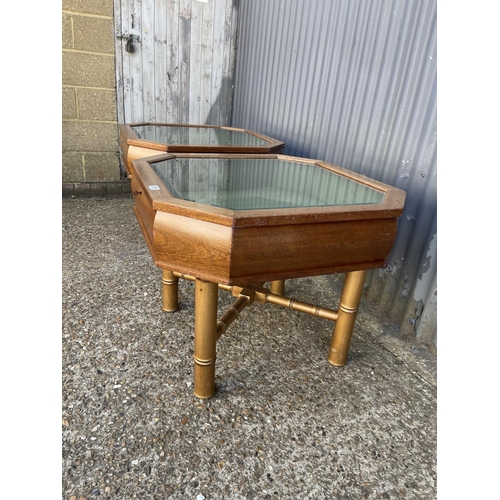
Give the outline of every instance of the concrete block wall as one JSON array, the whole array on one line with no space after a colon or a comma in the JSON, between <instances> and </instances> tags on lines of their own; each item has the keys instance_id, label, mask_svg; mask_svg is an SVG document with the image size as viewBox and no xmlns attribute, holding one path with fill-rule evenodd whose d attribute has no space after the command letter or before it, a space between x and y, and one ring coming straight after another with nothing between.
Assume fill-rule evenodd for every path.
<instances>
[{"instance_id":1,"label":"concrete block wall","mask_svg":"<svg viewBox=\"0 0 500 500\"><path fill-rule=\"evenodd\" d=\"M113 11L113 0L62 0L62 174L63 196L90 196L122 193L130 190L129 182L124 177L119 159L115 67L115 41Z\"/></svg>"}]
</instances>

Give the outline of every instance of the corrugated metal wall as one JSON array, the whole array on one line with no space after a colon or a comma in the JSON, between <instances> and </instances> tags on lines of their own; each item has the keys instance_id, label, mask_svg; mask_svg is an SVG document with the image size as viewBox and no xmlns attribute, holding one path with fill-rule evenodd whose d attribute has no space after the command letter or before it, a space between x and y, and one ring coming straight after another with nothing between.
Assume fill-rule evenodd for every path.
<instances>
[{"instance_id":1,"label":"corrugated metal wall","mask_svg":"<svg viewBox=\"0 0 500 500\"><path fill-rule=\"evenodd\" d=\"M398 234L387 268L369 273L366 291L369 299L406 333L414 334L419 340L430 345L436 344L437 265L436 174L436 0L372 0L368 2L360 0L240 0L233 126L251 129L284 141L286 154L322 159L366 175L405 190L407 197L404 213L399 222Z\"/></svg>"}]
</instances>

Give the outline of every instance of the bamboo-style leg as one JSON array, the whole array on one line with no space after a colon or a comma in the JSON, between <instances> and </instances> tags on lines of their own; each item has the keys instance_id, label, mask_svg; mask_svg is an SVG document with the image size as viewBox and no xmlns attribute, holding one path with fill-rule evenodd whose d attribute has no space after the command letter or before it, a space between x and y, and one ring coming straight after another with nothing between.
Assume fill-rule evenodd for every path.
<instances>
[{"instance_id":1,"label":"bamboo-style leg","mask_svg":"<svg viewBox=\"0 0 500 500\"><path fill-rule=\"evenodd\" d=\"M162 306L163 310L169 312L175 312L178 308L178 279L172 271L166 269L162 269Z\"/></svg>"},{"instance_id":2,"label":"bamboo-style leg","mask_svg":"<svg viewBox=\"0 0 500 500\"><path fill-rule=\"evenodd\" d=\"M211 397L215 392L215 369L217 326L218 284L201 280L197 278L195 281L195 329L194 352L194 394L199 398L205 399Z\"/></svg>"},{"instance_id":3,"label":"bamboo-style leg","mask_svg":"<svg viewBox=\"0 0 500 500\"><path fill-rule=\"evenodd\" d=\"M282 296L284 295L285 281L286 280L277 280L275 281L271 281L270 284L270 289L271 293Z\"/></svg>"},{"instance_id":4,"label":"bamboo-style leg","mask_svg":"<svg viewBox=\"0 0 500 500\"><path fill-rule=\"evenodd\" d=\"M328 359L330 363L336 366L344 366L346 363L350 344L356 317L358 310L367 271L361 271L347 272L339 304L338 318L335 324Z\"/></svg>"}]
</instances>

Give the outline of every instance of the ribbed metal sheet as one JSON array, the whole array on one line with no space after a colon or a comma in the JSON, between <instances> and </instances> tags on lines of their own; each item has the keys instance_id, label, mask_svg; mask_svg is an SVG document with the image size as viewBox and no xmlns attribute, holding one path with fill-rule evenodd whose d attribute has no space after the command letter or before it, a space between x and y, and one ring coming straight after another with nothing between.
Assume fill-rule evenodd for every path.
<instances>
[{"instance_id":1,"label":"ribbed metal sheet","mask_svg":"<svg viewBox=\"0 0 500 500\"><path fill-rule=\"evenodd\" d=\"M436 344L437 265L436 176L436 0L430 0L373 0L369 2L358 0L240 0L238 26L238 44L233 117L233 126L255 130L285 142L285 154L325 160L405 190L407 197L404 214L400 219L397 238L386 268L369 274L366 291L369 299L406 333L412 333L425 344Z\"/></svg>"}]
</instances>

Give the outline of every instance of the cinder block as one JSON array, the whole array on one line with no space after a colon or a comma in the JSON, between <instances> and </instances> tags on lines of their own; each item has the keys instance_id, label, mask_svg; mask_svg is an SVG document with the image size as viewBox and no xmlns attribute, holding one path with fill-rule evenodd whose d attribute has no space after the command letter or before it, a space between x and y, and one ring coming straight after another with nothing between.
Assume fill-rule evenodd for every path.
<instances>
[{"instance_id":1,"label":"cinder block","mask_svg":"<svg viewBox=\"0 0 500 500\"><path fill-rule=\"evenodd\" d=\"M112 121L117 122L117 115L116 94L115 90L91 89L79 88L77 91L79 118L83 120Z\"/></svg>"},{"instance_id":2,"label":"cinder block","mask_svg":"<svg viewBox=\"0 0 500 500\"><path fill-rule=\"evenodd\" d=\"M112 153L84 153L85 171L85 180L89 182L118 181L120 180L120 170L118 156Z\"/></svg>"},{"instance_id":3,"label":"cinder block","mask_svg":"<svg viewBox=\"0 0 500 500\"><path fill-rule=\"evenodd\" d=\"M131 192L130 184L130 180L123 180L119 182L107 183L107 194L110 195L119 195L129 193Z\"/></svg>"},{"instance_id":4,"label":"cinder block","mask_svg":"<svg viewBox=\"0 0 500 500\"><path fill-rule=\"evenodd\" d=\"M91 190L90 183L75 183L74 186L74 196L77 197L90 197L91 195Z\"/></svg>"},{"instance_id":5,"label":"cinder block","mask_svg":"<svg viewBox=\"0 0 500 500\"><path fill-rule=\"evenodd\" d=\"M62 196L65 197L74 197L74 184L72 183L63 183L62 186Z\"/></svg>"},{"instance_id":6,"label":"cinder block","mask_svg":"<svg viewBox=\"0 0 500 500\"><path fill-rule=\"evenodd\" d=\"M114 40L115 36L114 31L113 20L87 16L82 16L75 14L73 17L73 27L74 49L78 50L103 53L114 54Z\"/></svg>"},{"instance_id":7,"label":"cinder block","mask_svg":"<svg viewBox=\"0 0 500 500\"><path fill-rule=\"evenodd\" d=\"M65 183L83 182L85 179L84 173L83 156L81 153L74 153L68 152L62 154L62 182Z\"/></svg>"},{"instance_id":8,"label":"cinder block","mask_svg":"<svg viewBox=\"0 0 500 500\"><path fill-rule=\"evenodd\" d=\"M62 49L73 49L73 35L71 18L72 16L63 13L62 18Z\"/></svg>"},{"instance_id":9,"label":"cinder block","mask_svg":"<svg viewBox=\"0 0 500 500\"><path fill-rule=\"evenodd\" d=\"M62 188L62 198L91 197L119 196L126 195L131 193L130 185L130 181L124 180L117 182L95 182L73 183L63 183Z\"/></svg>"},{"instance_id":10,"label":"cinder block","mask_svg":"<svg viewBox=\"0 0 500 500\"><path fill-rule=\"evenodd\" d=\"M102 182L93 182L89 184L90 186L90 195L93 197L105 197L107 193L107 187L106 183Z\"/></svg>"},{"instance_id":11,"label":"cinder block","mask_svg":"<svg viewBox=\"0 0 500 500\"><path fill-rule=\"evenodd\" d=\"M87 87L97 87L115 89L115 76L114 55L107 55L91 54L80 52L68 52L63 50L62 57L62 84Z\"/></svg>"},{"instance_id":12,"label":"cinder block","mask_svg":"<svg viewBox=\"0 0 500 500\"><path fill-rule=\"evenodd\" d=\"M71 87L62 87L62 119L74 119L78 118L77 113L76 97L75 93L75 89Z\"/></svg>"},{"instance_id":13,"label":"cinder block","mask_svg":"<svg viewBox=\"0 0 500 500\"><path fill-rule=\"evenodd\" d=\"M68 10L78 12L94 14L113 17L113 0L62 0L62 10Z\"/></svg>"},{"instance_id":14,"label":"cinder block","mask_svg":"<svg viewBox=\"0 0 500 500\"><path fill-rule=\"evenodd\" d=\"M118 129L117 124L109 123L74 121L63 121L62 126L62 148L63 152L77 151L92 152L103 152L118 153Z\"/></svg>"}]
</instances>

